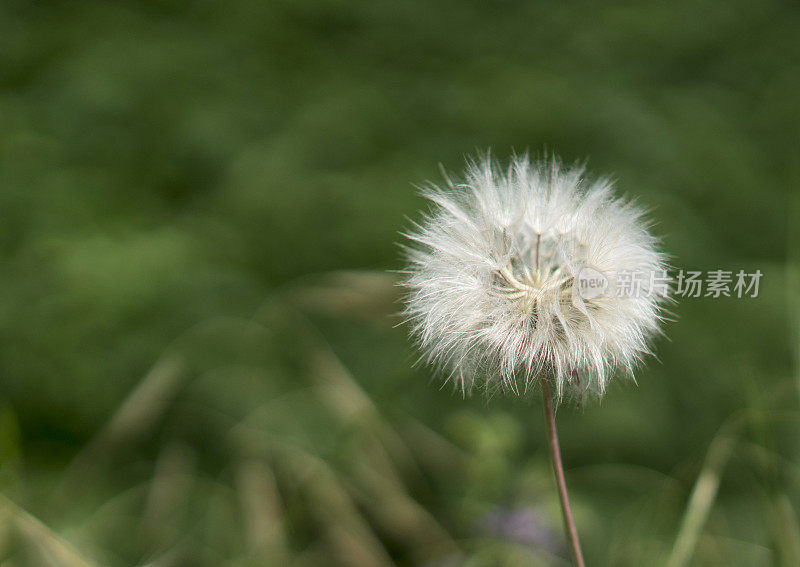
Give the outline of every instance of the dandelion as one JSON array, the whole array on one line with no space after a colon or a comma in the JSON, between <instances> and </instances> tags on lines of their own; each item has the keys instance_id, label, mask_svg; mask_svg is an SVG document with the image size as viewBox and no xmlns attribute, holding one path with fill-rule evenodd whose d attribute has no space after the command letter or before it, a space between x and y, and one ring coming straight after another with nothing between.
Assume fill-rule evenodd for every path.
<instances>
[{"instance_id":1,"label":"dandelion","mask_svg":"<svg viewBox=\"0 0 800 567\"><path fill-rule=\"evenodd\" d=\"M527 156L515 157L505 170L487 157L469 162L464 181L424 187L423 194L432 204L432 210L408 233L405 314L425 357L467 394L477 385L489 391L523 393L536 384L542 388L553 461L576 563L582 564L563 477L554 419L551 383L555 386L557 404L565 394L602 394L618 369L632 378L634 368L650 350L650 339L659 331L667 288L653 283L652 275L665 273L665 258L657 249L657 239L650 234L643 210L633 203L614 196L608 179L588 180L580 167L564 168L557 159L531 163Z\"/></svg>"},{"instance_id":2,"label":"dandelion","mask_svg":"<svg viewBox=\"0 0 800 567\"><path fill-rule=\"evenodd\" d=\"M479 383L491 390L519 392L546 375L552 377L559 399L565 392L602 394L617 367L632 375L635 365L649 352L649 339L658 331L665 290L652 285L650 275L664 272L665 264L638 206L613 196L611 183L605 179L586 181L580 168L563 169L557 160L532 164L526 157L518 157L503 171L487 158L469 165L464 183L447 182L447 187L427 186L422 194L434 204L432 212L406 236L413 242L407 249L409 264L404 284L408 291L405 313L427 359L441 368L466 393ZM580 275L594 274L608 282L609 289L594 297L579 288ZM625 293L613 293L617 281L636 276L638 287Z\"/></svg>"}]
</instances>

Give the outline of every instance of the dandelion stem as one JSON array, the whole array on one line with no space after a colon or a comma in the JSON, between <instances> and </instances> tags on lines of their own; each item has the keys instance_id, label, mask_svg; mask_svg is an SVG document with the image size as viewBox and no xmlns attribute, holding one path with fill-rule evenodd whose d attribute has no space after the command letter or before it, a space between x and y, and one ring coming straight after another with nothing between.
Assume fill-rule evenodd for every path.
<instances>
[{"instance_id":1,"label":"dandelion stem","mask_svg":"<svg viewBox=\"0 0 800 567\"><path fill-rule=\"evenodd\" d=\"M575 567L585 567L584 561L577 532L569 500L557 432L553 404L552 392L549 379L541 379L544 413L547 429L550 453L557 484L565 529Z\"/></svg>"}]
</instances>

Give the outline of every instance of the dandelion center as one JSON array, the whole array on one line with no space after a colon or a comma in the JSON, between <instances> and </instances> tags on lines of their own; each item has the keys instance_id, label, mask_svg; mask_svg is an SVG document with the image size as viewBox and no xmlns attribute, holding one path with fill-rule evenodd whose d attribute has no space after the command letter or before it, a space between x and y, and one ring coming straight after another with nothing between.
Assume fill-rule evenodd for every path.
<instances>
[{"instance_id":1,"label":"dandelion center","mask_svg":"<svg viewBox=\"0 0 800 567\"><path fill-rule=\"evenodd\" d=\"M510 247L505 263L500 265L494 272L494 286L496 294L510 300L517 301L524 312L535 314L539 301L553 299L559 302L570 302L574 278L572 266L581 261L585 247L569 234L559 233L536 233L530 234L522 233Z\"/></svg>"}]
</instances>

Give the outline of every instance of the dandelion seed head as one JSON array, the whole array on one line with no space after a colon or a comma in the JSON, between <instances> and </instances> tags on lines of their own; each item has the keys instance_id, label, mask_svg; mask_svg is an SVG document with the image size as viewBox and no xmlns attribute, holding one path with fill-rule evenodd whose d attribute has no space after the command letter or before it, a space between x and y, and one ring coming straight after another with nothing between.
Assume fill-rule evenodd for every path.
<instances>
[{"instance_id":1,"label":"dandelion seed head","mask_svg":"<svg viewBox=\"0 0 800 567\"><path fill-rule=\"evenodd\" d=\"M505 170L487 157L469 163L463 181L424 187L423 194L431 203L431 210L408 232L405 311L405 315L427 361L437 366L466 394L477 385L487 389L522 393L544 376L552 377L559 397L567 393L603 392L618 368L632 375L635 365L650 352L649 341L659 329L667 293L643 277L636 294L583 294L576 284L586 269L610 279L621 273L643 274L664 273L664 256L657 250L657 239L650 234L643 210L633 203L614 196L608 179L587 180L581 167L564 168L556 158L532 163L527 156L514 157Z\"/></svg>"}]
</instances>

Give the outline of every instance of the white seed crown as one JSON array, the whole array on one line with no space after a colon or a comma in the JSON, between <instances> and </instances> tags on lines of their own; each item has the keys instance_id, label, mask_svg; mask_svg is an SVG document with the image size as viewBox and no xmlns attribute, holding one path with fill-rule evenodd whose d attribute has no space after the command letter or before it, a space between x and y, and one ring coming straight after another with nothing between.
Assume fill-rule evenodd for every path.
<instances>
[{"instance_id":1,"label":"white seed crown","mask_svg":"<svg viewBox=\"0 0 800 567\"><path fill-rule=\"evenodd\" d=\"M650 340L659 329L668 288L653 284L667 267L639 207L613 195L611 183L606 179L586 180L582 168L564 168L556 158L533 163L525 156L514 158L505 170L488 158L470 162L462 183L449 180L442 188L432 184L423 188L423 195L432 202L431 211L408 232L405 315L425 357L466 393L479 384L491 391L523 392L543 377L553 378L559 398L566 393L603 393L610 378L620 368L632 377L634 367L649 351ZM599 293L583 293L581 275L591 273L609 284ZM636 286L623 293L615 292L621 274L636 278Z\"/></svg>"}]
</instances>

